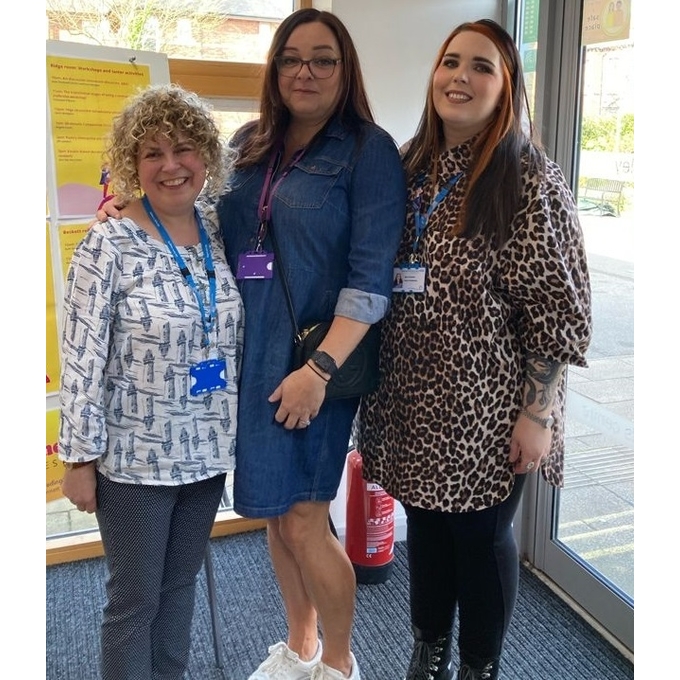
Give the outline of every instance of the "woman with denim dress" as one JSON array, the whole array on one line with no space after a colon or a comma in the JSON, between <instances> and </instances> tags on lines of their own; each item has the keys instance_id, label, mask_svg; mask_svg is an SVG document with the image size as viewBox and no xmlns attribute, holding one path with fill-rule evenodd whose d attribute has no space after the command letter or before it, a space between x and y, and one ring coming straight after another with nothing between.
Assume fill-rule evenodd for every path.
<instances>
[{"instance_id":1,"label":"woman with denim dress","mask_svg":"<svg viewBox=\"0 0 680 680\"><path fill-rule=\"evenodd\" d=\"M260 118L236 132L231 143L239 152L229 191L217 206L229 263L234 268L247 315L240 395L234 495L235 511L249 518L266 518L270 554L286 608L288 639L269 647L269 655L249 680L336 680L361 677L350 645L354 608L355 576L350 561L329 527L329 504L336 497L359 399L325 401L325 389L332 377L371 326L383 317L389 306L393 278L392 267L405 219L405 180L397 147L391 137L373 122L355 49L345 26L331 13L303 8L285 19L275 34L266 63ZM316 358L297 370L293 368L294 333L281 277L287 277L299 328L311 321L333 320ZM281 255L274 256L272 229Z\"/></svg>"}]
</instances>

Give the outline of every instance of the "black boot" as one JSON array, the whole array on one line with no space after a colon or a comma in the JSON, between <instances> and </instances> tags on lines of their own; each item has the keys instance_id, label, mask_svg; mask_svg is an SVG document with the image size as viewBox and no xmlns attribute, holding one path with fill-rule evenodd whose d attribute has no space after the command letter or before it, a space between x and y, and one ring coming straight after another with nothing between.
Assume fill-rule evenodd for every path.
<instances>
[{"instance_id":1,"label":"black boot","mask_svg":"<svg viewBox=\"0 0 680 680\"><path fill-rule=\"evenodd\" d=\"M428 634L413 626L414 643L413 650L405 680L453 680L453 672L451 666L451 651L452 633L448 633L437 636Z\"/></svg>"},{"instance_id":2,"label":"black boot","mask_svg":"<svg viewBox=\"0 0 680 680\"><path fill-rule=\"evenodd\" d=\"M473 668L467 664L462 664L458 671L457 680L497 680L499 671L499 661L491 661L479 668Z\"/></svg>"}]
</instances>

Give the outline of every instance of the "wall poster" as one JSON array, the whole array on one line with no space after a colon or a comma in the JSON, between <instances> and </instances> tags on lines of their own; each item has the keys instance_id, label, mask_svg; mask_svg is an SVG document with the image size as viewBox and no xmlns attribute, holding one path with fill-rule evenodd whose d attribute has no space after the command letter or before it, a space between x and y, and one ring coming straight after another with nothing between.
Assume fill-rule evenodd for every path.
<instances>
[{"instance_id":1,"label":"wall poster","mask_svg":"<svg viewBox=\"0 0 680 680\"><path fill-rule=\"evenodd\" d=\"M63 467L57 456L58 426L59 417L58 400L60 364L59 339L62 321L60 317L64 282L73 250L87 231L99 204L108 191L107 171L102 162L104 139L114 117L129 97L150 84L170 82L167 57L162 54L57 41L46 41L47 141L46 338L46 503L61 499L60 483Z\"/></svg>"},{"instance_id":2,"label":"wall poster","mask_svg":"<svg viewBox=\"0 0 680 680\"><path fill-rule=\"evenodd\" d=\"M630 25L632 0L584 0L582 32L582 44L586 45L628 39L630 35Z\"/></svg>"}]
</instances>

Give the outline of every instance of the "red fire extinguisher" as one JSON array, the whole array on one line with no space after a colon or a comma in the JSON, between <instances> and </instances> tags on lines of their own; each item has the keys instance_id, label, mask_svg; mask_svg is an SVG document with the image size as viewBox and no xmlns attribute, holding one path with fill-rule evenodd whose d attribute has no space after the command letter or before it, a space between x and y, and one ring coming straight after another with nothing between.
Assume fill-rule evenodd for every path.
<instances>
[{"instance_id":1,"label":"red fire extinguisher","mask_svg":"<svg viewBox=\"0 0 680 680\"><path fill-rule=\"evenodd\" d=\"M362 476L362 459L360 453L354 449L347 454L347 496L345 549L353 565L358 583L371 584L382 583L388 580L392 571L394 556L394 499L390 496L377 484L364 480Z\"/></svg>"}]
</instances>

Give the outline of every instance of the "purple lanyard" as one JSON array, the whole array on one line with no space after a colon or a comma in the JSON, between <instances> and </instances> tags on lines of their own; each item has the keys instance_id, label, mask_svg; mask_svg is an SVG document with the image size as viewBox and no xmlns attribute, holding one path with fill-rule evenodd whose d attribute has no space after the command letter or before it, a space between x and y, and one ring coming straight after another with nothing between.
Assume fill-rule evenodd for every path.
<instances>
[{"instance_id":1,"label":"purple lanyard","mask_svg":"<svg viewBox=\"0 0 680 680\"><path fill-rule=\"evenodd\" d=\"M281 148L272 152L259 201L258 214L260 221L260 225L257 236L257 242L256 251L260 252L262 248L262 244L266 236L267 225L271 217L271 200L276 190L295 165L304 155L306 148L299 149L293 156L274 183L272 184L273 178L281 158Z\"/></svg>"}]
</instances>

